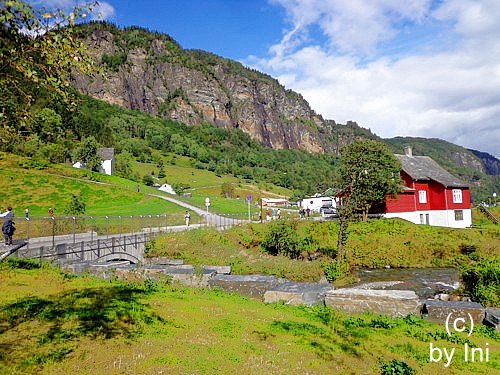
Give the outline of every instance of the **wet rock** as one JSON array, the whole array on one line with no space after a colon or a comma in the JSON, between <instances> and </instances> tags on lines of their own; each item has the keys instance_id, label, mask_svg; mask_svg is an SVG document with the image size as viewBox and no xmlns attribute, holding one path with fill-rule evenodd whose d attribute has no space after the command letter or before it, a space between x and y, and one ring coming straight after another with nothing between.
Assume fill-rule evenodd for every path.
<instances>
[{"instance_id":1,"label":"wet rock","mask_svg":"<svg viewBox=\"0 0 500 375\"><path fill-rule=\"evenodd\" d=\"M372 282L360 284L353 286L353 288L358 289L362 289L367 290L371 289L372 290L383 290L387 288L391 288L396 285L403 283L402 281L379 281L375 282Z\"/></svg>"},{"instance_id":2,"label":"wet rock","mask_svg":"<svg viewBox=\"0 0 500 375\"><path fill-rule=\"evenodd\" d=\"M472 317L474 325L481 324L485 316L485 308L478 303L473 302L455 301L425 300L422 311L423 315L427 320L439 323L444 324L448 318L452 321L458 318L464 318L466 323L468 323Z\"/></svg>"},{"instance_id":3,"label":"wet rock","mask_svg":"<svg viewBox=\"0 0 500 375\"><path fill-rule=\"evenodd\" d=\"M325 294L329 291L334 289L329 284L311 283L306 283L284 282L286 283L280 284L265 292L263 297L265 303L273 303L282 301L291 305L324 305Z\"/></svg>"},{"instance_id":4,"label":"wet rock","mask_svg":"<svg viewBox=\"0 0 500 375\"><path fill-rule=\"evenodd\" d=\"M369 290L350 288L345 288L329 291L325 297L325 304L333 308L342 310L348 313L359 313L369 311L378 314L388 315L394 317L420 313L421 305L418 297L414 291L400 290Z\"/></svg>"}]
</instances>

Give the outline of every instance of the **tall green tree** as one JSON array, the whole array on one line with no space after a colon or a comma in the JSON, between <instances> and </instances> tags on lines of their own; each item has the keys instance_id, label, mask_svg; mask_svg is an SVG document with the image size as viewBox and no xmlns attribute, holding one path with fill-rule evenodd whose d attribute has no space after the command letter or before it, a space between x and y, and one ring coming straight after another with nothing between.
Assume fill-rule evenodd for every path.
<instances>
[{"instance_id":1,"label":"tall green tree","mask_svg":"<svg viewBox=\"0 0 500 375\"><path fill-rule=\"evenodd\" d=\"M22 131L27 131L26 126L31 115L30 110L32 104L41 94L53 96L58 102L65 103L68 109L74 109L76 101L69 84L70 71L77 70L83 74L91 74L95 71L91 57L87 54L82 42L75 35L74 24L85 17L92 6L89 2L67 14L60 10L52 11L30 5L25 1L16 1L8 0L0 2L0 148L10 150Z\"/></svg>"},{"instance_id":2,"label":"tall green tree","mask_svg":"<svg viewBox=\"0 0 500 375\"><path fill-rule=\"evenodd\" d=\"M338 255L343 257L343 246L346 240L348 222L359 217L366 221L370 209L374 204L383 202L387 195L397 196L401 186L400 173L400 164L388 147L380 142L371 140L360 140L342 148L335 179L336 185L342 191L342 203L338 208L339 219L340 223L338 247Z\"/></svg>"},{"instance_id":3,"label":"tall green tree","mask_svg":"<svg viewBox=\"0 0 500 375\"><path fill-rule=\"evenodd\" d=\"M85 166L85 168L94 171L99 171L101 166L102 160L101 156L97 152L99 145L95 138L91 136L82 140L79 145L76 149L74 155L74 160L82 162Z\"/></svg>"}]
</instances>

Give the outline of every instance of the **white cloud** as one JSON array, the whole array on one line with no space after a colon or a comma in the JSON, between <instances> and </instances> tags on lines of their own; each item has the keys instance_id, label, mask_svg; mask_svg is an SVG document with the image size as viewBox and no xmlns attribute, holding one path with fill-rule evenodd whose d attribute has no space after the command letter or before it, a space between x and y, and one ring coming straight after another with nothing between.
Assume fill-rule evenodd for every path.
<instances>
[{"instance_id":1,"label":"white cloud","mask_svg":"<svg viewBox=\"0 0 500 375\"><path fill-rule=\"evenodd\" d=\"M95 9L93 9L93 18L97 20L106 20L111 18L115 15L115 11L113 7L109 3L100 1Z\"/></svg>"},{"instance_id":2,"label":"white cloud","mask_svg":"<svg viewBox=\"0 0 500 375\"><path fill-rule=\"evenodd\" d=\"M447 0L434 4L427 0L400 1L396 0L353 0L349 1L327 0L271 0L285 8L290 22L290 29L285 31L281 43L272 47L268 58L249 58L247 63L276 76L286 86L300 92L317 112L340 123L353 120L384 137L403 136L437 137L468 147L488 152L499 157L500 123L500 41L500 8L495 0L470 1L466 0ZM313 26L320 30L327 43L316 42L318 35L310 34ZM391 55L386 52L395 50L399 53Z\"/></svg>"}]
</instances>

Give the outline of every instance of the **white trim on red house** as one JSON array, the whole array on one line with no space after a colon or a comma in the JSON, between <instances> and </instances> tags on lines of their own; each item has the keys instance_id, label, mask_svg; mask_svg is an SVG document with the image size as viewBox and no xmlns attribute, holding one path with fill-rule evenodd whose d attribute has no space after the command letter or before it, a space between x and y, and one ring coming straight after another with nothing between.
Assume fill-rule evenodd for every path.
<instances>
[{"instance_id":1,"label":"white trim on red house","mask_svg":"<svg viewBox=\"0 0 500 375\"><path fill-rule=\"evenodd\" d=\"M425 224L433 226L440 226L454 228L469 228L472 224L472 220L471 209L461 209L459 210L433 210L425 211L403 212L392 212L383 214L383 217L388 218L400 218L411 222L415 224ZM462 211L462 220L456 220L455 211Z\"/></svg>"},{"instance_id":2,"label":"white trim on red house","mask_svg":"<svg viewBox=\"0 0 500 375\"><path fill-rule=\"evenodd\" d=\"M396 199L386 197L384 217L391 218L398 217L416 224L422 224L455 228L466 228L472 226L472 220L469 187L441 167L433 160L424 156L412 156L411 148L405 151L406 155L396 155L402 166L401 175L404 184L404 188Z\"/></svg>"}]
</instances>

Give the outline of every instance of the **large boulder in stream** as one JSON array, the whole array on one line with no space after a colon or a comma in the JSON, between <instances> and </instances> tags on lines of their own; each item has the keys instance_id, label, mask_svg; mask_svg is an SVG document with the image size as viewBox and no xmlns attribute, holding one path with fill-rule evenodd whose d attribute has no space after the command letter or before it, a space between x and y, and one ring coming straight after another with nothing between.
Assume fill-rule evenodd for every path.
<instances>
[{"instance_id":1,"label":"large boulder in stream","mask_svg":"<svg viewBox=\"0 0 500 375\"><path fill-rule=\"evenodd\" d=\"M376 314L388 315L392 317L402 317L413 314L419 314L421 310L422 305L417 295L414 291L404 290L368 290L352 288L345 288L329 291L325 297L325 305L350 313L372 312Z\"/></svg>"},{"instance_id":2,"label":"large boulder in stream","mask_svg":"<svg viewBox=\"0 0 500 375\"><path fill-rule=\"evenodd\" d=\"M485 317L485 308L477 302L457 301L427 300L424 304L423 311L423 315L427 320L442 324L445 324L447 320L452 322L456 319L461 318L465 319L465 323L470 324L470 320L473 319L473 325L482 324L483 320Z\"/></svg>"}]
</instances>

